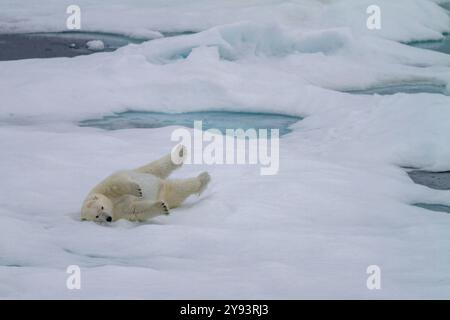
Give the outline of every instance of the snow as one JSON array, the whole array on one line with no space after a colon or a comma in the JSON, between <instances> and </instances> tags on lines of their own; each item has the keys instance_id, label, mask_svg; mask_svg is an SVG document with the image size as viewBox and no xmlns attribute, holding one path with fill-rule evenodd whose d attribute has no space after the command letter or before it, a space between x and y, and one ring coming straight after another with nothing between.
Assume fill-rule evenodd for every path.
<instances>
[{"instance_id":1,"label":"snow","mask_svg":"<svg viewBox=\"0 0 450 320\"><path fill-rule=\"evenodd\" d=\"M171 31L200 31L168 38L147 37L154 40L88 56L0 62L0 177L0 298L447 298L450 291L449 215L416 207L411 203L436 203L450 206L449 191L435 190L411 182L403 166L438 171L450 170L450 96L439 94L352 95L341 91L413 82L450 87L450 55L407 46L404 41L437 39L450 30L450 17L435 1L417 0L377 1L383 11L383 29L371 32L365 28L366 8L371 1L151 1L108 2L106 6L92 0L80 2L83 31L116 32L135 37ZM293 132L280 138L280 173L272 176L259 176L259 167L247 165L189 165L174 174L186 178L207 169L213 178L210 186L200 198L193 197L170 215L139 224L123 221L104 226L78 220L82 200L93 185L113 171L140 166L169 152L174 143L169 139L174 127L109 131L78 126L76 121L127 110L178 112L210 110L273 112L306 117L292 126ZM46 1L37 5L18 5L9 0L0 2L0 32L57 31L64 30L66 1ZM68 265L80 265L82 272L82 290L67 290L66 285ZM374 263L382 269L382 290L368 290L366 268Z\"/></svg>"},{"instance_id":2,"label":"snow","mask_svg":"<svg viewBox=\"0 0 450 320\"><path fill-rule=\"evenodd\" d=\"M105 46L103 42L104 41L98 40L91 40L86 43L86 47L90 50L95 51L100 51L104 50Z\"/></svg>"}]
</instances>

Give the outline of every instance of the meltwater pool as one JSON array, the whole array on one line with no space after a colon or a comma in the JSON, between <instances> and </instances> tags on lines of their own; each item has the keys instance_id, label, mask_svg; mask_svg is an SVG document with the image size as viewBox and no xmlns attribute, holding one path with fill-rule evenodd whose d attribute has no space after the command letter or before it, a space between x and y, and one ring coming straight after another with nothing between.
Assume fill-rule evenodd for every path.
<instances>
[{"instance_id":1,"label":"meltwater pool","mask_svg":"<svg viewBox=\"0 0 450 320\"><path fill-rule=\"evenodd\" d=\"M192 128L194 127L194 121L202 120L202 128L205 130L214 128L219 130L224 133L226 129L242 129L246 130L251 128L256 129L278 129L281 136L293 130L289 127L303 118L300 117L280 114L214 111L178 113L148 112L140 111L128 111L117 113L100 118L81 121L79 125L83 127L95 127L107 130L116 130L134 128L157 128L169 126L182 126Z\"/></svg>"}]
</instances>

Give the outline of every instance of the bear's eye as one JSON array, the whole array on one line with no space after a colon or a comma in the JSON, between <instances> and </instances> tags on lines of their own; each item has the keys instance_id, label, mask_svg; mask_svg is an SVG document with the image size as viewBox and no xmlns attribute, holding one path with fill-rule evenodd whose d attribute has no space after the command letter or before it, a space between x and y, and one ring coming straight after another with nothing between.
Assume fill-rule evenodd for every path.
<instances>
[{"instance_id":1,"label":"bear's eye","mask_svg":"<svg viewBox=\"0 0 450 320\"><path fill-rule=\"evenodd\" d=\"M102 205L101 210L104 210L104 206L103 207Z\"/></svg>"},{"instance_id":2,"label":"bear's eye","mask_svg":"<svg viewBox=\"0 0 450 320\"><path fill-rule=\"evenodd\" d=\"M96 217L98 220L99 216L99 215L97 215Z\"/></svg>"}]
</instances>

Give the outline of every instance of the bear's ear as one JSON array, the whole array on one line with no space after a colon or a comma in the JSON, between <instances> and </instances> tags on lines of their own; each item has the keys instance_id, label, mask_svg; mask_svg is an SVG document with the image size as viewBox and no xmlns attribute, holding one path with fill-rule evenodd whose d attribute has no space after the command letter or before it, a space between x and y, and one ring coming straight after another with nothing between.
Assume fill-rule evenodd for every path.
<instances>
[{"instance_id":1,"label":"bear's ear","mask_svg":"<svg viewBox=\"0 0 450 320\"><path fill-rule=\"evenodd\" d=\"M87 201L89 204L89 205L93 204L91 203L99 199L99 197L95 195L94 196L90 196L87 200Z\"/></svg>"},{"instance_id":2,"label":"bear's ear","mask_svg":"<svg viewBox=\"0 0 450 320\"><path fill-rule=\"evenodd\" d=\"M86 206L87 208L91 208L94 202L94 200L89 200L91 201L86 202Z\"/></svg>"}]
</instances>

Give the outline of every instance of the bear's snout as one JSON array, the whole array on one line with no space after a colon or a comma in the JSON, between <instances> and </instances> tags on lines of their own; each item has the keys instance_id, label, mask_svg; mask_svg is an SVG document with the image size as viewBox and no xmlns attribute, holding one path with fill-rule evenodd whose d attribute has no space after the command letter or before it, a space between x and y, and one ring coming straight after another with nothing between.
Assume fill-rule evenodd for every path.
<instances>
[{"instance_id":1,"label":"bear's snout","mask_svg":"<svg viewBox=\"0 0 450 320\"><path fill-rule=\"evenodd\" d=\"M106 219L107 222L111 222L112 221L112 217L111 216L107 216Z\"/></svg>"}]
</instances>

